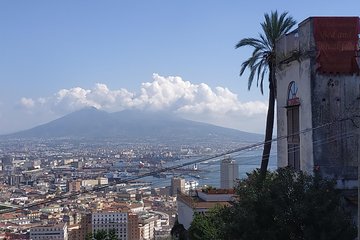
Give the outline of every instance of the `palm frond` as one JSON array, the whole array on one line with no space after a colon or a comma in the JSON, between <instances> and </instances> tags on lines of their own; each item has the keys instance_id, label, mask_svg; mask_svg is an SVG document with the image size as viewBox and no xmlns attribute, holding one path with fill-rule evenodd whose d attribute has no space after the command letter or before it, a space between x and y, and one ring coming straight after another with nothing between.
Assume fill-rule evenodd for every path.
<instances>
[{"instance_id":1,"label":"palm frond","mask_svg":"<svg viewBox=\"0 0 360 240\"><path fill-rule=\"evenodd\" d=\"M243 62L242 67L240 72L240 76L241 76L246 68L247 68L251 69L257 62L262 60L263 58L263 51L259 51L255 50L253 53L253 55L247 60Z\"/></svg>"},{"instance_id":2,"label":"palm frond","mask_svg":"<svg viewBox=\"0 0 360 240\"><path fill-rule=\"evenodd\" d=\"M272 49L271 43L269 41L263 34L260 34L259 36L265 44L267 49L270 50Z\"/></svg>"},{"instance_id":3,"label":"palm frond","mask_svg":"<svg viewBox=\"0 0 360 240\"><path fill-rule=\"evenodd\" d=\"M264 21L265 22L261 23L262 32L259 36L259 38L245 38L240 40L234 47L237 48L248 46L254 48L251 56L241 64L240 75L241 77L247 68L250 72L248 79L248 89L250 89L254 79L256 77L257 81L257 85L260 89L260 90L263 95L264 76L268 72L269 66L275 65L275 43L277 39L287 33L295 26L296 22L292 17L288 15L288 12L284 12L280 14L276 11L272 11L270 14L266 13L264 15Z\"/></svg>"},{"instance_id":4,"label":"palm frond","mask_svg":"<svg viewBox=\"0 0 360 240\"><path fill-rule=\"evenodd\" d=\"M280 15L281 20L281 25L279 22L280 30L279 34L281 35L285 34L290 31L290 29L294 27L296 23L296 22L291 16L287 16L288 12L285 12Z\"/></svg>"},{"instance_id":5,"label":"palm frond","mask_svg":"<svg viewBox=\"0 0 360 240\"><path fill-rule=\"evenodd\" d=\"M244 61L241 65L240 74L239 74L241 77L244 72L247 67L248 69L249 64L251 60L251 58L247 59L249 60Z\"/></svg>"},{"instance_id":6,"label":"palm frond","mask_svg":"<svg viewBox=\"0 0 360 240\"><path fill-rule=\"evenodd\" d=\"M262 95L263 93L263 79L259 78L261 70L262 72L266 71L266 64L264 69L263 61L260 61L258 62L254 65L252 67L251 72L257 72L257 87L259 87L259 79L260 81L260 88Z\"/></svg>"},{"instance_id":7,"label":"palm frond","mask_svg":"<svg viewBox=\"0 0 360 240\"><path fill-rule=\"evenodd\" d=\"M262 48L264 47L264 43L260 40L255 38L245 38L241 40L240 40L235 46L236 49L244 46L248 46L256 48Z\"/></svg>"}]
</instances>

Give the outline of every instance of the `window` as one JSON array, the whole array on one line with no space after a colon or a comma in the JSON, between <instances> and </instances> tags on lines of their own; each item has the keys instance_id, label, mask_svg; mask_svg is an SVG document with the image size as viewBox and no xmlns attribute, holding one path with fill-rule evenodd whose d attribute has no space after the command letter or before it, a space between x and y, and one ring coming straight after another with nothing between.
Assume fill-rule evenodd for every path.
<instances>
[{"instance_id":1,"label":"window","mask_svg":"<svg viewBox=\"0 0 360 240\"><path fill-rule=\"evenodd\" d=\"M297 95L298 91L298 87L296 83L293 81L289 83L288 91L287 106L291 106L298 105L300 104L299 97Z\"/></svg>"},{"instance_id":2,"label":"window","mask_svg":"<svg viewBox=\"0 0 360 240\"><path fill-rule=\"evenodd\" d=\"M297 95L299 89L294 81L289 84L288 92L287 107L287 132L288 138L287 136L288 146L288 165L292 167L296 170L300 170L300 140L299 133L300 129L299 118L299 109L300 101Z\"/></svg>"}]
</instances>

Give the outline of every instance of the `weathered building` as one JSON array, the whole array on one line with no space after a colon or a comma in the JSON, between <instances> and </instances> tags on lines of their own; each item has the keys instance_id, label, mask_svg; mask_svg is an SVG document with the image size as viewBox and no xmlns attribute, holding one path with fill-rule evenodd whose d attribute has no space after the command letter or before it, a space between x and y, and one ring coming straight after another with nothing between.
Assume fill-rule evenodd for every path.
<instances>
[{"instance_id":1,"label":"weathered building","mask_svg":"<svg viewBox=\"0 0 360 240\"><path fill-rule=\"evenodd\" d=\"M277 82L277 134L280 139L277 144L278 152L278 167L292 166L296 169L312 172L314 168L318 170L325 176L336 178L340 188L349 189L357 186L357 169L359 153L360 102L359 49L359 17L311 17L300 23L296 30L279 39L276 44L277 64L276 76Z\"/></svg>"}]
</instances>

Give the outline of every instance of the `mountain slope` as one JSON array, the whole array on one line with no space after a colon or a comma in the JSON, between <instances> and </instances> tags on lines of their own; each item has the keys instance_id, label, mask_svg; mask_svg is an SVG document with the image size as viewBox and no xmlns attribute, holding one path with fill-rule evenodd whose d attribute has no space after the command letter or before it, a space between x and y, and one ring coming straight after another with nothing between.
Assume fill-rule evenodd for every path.
<instances>
[{"instance_id":1,"label":"mountain slope","mask_svg":"<svg viewBox=\"0 0 360 240\"><path fill-rule=\"evenodd\" d=\"M183 119L164 113L157 113L132 110L127 110L113 113L109 113L93 108L87 108L69 114L63 117L45 124L35 127L31 129L7 135L7 137L30 138L57 138L61 137L84 138L106 138L141 139L174 140L178 141L190 139L195 140L199 139L216 138L218 140L225 139L229 141L261 141L262 136L258 134L249 133L198 122Z\"/></svg>"}]
</instances>

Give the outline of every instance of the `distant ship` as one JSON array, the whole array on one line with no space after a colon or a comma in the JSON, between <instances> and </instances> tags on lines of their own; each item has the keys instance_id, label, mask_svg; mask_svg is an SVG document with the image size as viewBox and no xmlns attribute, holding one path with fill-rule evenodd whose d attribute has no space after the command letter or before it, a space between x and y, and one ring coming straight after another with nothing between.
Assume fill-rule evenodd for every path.
<instances>
[{"instance_id":1,"label":"distant ship","mask_svg":"<svg viewBox=\"0 0 360 240\"><path fill-rule=\"evenodd\" d=\"M188 176L199 179L202 177L200 175L196 174L189 173Z\"/></svg>"},{"instance_id":2,"label":"distant ship","mask_svg":"<svg viewBox=\"0 0 360 240\"><path fill-rule=\"evenodd\" d=\"M105 176L106 178L111 179L122 179L132 176L133 174L126 171L122 172L114 172L106 173Z\"/></svg>"}]
</instances>

